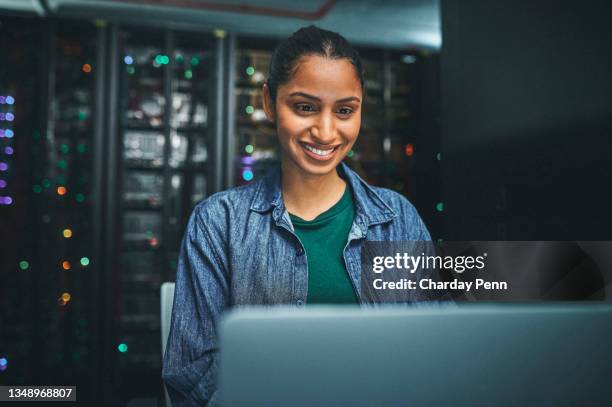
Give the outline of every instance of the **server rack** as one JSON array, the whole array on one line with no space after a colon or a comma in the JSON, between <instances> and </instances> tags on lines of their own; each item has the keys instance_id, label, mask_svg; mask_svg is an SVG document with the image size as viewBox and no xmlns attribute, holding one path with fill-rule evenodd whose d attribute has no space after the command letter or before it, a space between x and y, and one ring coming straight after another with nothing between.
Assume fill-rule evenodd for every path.
<instances>
[{"instance_id":1,"label":"server rack","mask_svg":"<svg viewBox=\"0 0 612 407\"><path fill-rule=\"evenodd\" d=\"M211 144L211 102L214 98L214 86L216 59L216 45L212 35L183 33L167 30L146 30L126 27L118 29L118 67L119 77L118 146L119 176L117 202L117 263L112 276L115 286L115 322L113 335L116 348L115 357L117 361L113 384L119 399L125 401L135 397L150 395L153 388L161 398L161 348L159 300L159 291L162 281L174 281L182 235L193 206L209 194L208 180L211 166L209 155Z\"/></svg>"},{"instance_id":2,"label":"server rack","mask_svg":"<svg viewBox=\"0 0 612 407\"><path fill-rule=\"evenodd\" d=\"M242 185L259 178L265 174L267 170L279 162L279 147L277 139L275 125L267 119L263 108L262 95L262 86L268 75L268 67L277 41L271 40L259 40L251 38L239 37L237 40L235 66L233 70L235 74L235 81L233 85L233 92L235 99L235 136L234 169L233 185Z\"/></svg>"},{"instance_id":3,"label":"server rack","mask_svg":"<svg viewBox=\"0 0 612 407\"><path fill-rule=\"evenodd\" d=\"M92 158L96 155L94 137L98 68L96 61L98 30L93 24L79 22L64 26L55 21L41 21L17 17L1 18L0 27L4 57L0 77L1 108L10 107L0 122L2 151L11 157L8 168L2 172L3 189L10 191L11 203L4 196L1 212L3 239L13 244L2 244L2 275L0 279L2 306L0 345L4 360L0 369L0 382L6 383L47 385L73 383L82 389L81 403L91 403L95 380L90 371L97 361L97 274L100 270L96 260L93 215L97 208L93 187L96 174Z\"/></svg>"}]
</instances>

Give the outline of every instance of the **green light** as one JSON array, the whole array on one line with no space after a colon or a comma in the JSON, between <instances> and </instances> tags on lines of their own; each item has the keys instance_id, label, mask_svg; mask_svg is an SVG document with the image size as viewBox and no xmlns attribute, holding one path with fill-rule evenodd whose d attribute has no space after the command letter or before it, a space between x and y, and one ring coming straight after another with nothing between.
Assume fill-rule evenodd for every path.
<instances>
[{"instance_id":1,"label":"green light","mask_svg":"<svg viewBox=\"0 0 612 407\"><path fill-rule=\"evenodd\" d=\"M128 351L128 346L124 343L122 343L118 345L118 348L119 352L124 353Z\"/></svg>"},{"instance_id":2,"label":"green light","mask_svg":"<svg viewBox=\"0 0 612 407\"><path fill-rule=\"evenodd\" d=\"M199 59L196 57L192 57L190 61L191 65L194 66L198 66L199 64Z\"/></svg>"},{"instance_id":3,"label":"green light","mask_svg":"<svg viewBox=\"0 0 612 407\"><path fill-rule=\"evenodd\" d=\"M179 54L176 56L176 60L178 63L182 63L184 62L184 58L183 55Z\"/></svg>"},{"instance_id":4,"label":"green light","mask_svg":"<svg viewBox=\"0 0 612 407\"><path fill-rule=\"evenodd\" d=\"M353 158L354 152L353 150L352 150L350 150L347 155L347 157L351 158L352 156Z\"/></svg>"},{"instance_id":5,"label":"green light","mask_svg":"<svg viewBox=\"0 0 612 407\"><path fill-rule=\"evenodd\" d=\"M437 160L440 161L441 159L441 154L439 151L436 156Z\"/></svg>"},{"instance_id":6,"label":"green light","mask_svg":"<svg viewBox=\"0 0 612 407\"><path fill-rule=\"evenodd\" d=\"M87 113L83 111L79 111L78 115L78 119L81 121L83 121L87 119Z\"/></svg>"},{"instance_id":7,"label":"green light","mask_svg":"<svg viewBox=\"0 0 612 407\"><path fill-rule=\"evenodd\" d=\"M34 193L38 193L42 192L42 187L39 185L34 185L33 187L33 191Z\"/></svg>"},{"instance_id":8,"label":"green light","mask_svg":"<svg viewBox=\"0 0 612 407\"><path fill-rule=\"evenodd\" d=\"M249 106L251 105L247 106L245 110L247 114L251 114L255 111L254 110L253 106Z\"/></svg>"},{"instance_id":9,"label":"green light","mask_svg":"<svg viewBox=\"0 0 612 407\"><path fill-rule=\"evenodd\" d=\"M87 266L91 263L90 262L89 258L85 257L82 257L80 260L81 265L83 266Z\"/></svg>"},{"instance_id":10,"label":"green light","mask_svg":"<svg viewBox=\"0 0 612 407\"><path fill-rule=\"evenodd\" d=\"M254 147L250 144L245 146L245 152L249 154L250 154L254 151Z\"/></svg>"},{"instance_id":11,"label":"green light","mask_svg":"<svg viewBox=\"0 0 612 407\"><path fill-rule=\"evenodd\" d=\"M444 206L443 202L438 202L436 205L436 210L440 212L442 212L444 210Z\"/></svg>"},{"instance_id":12,"label":"green light","mask_svg":"<svg viewBox=\"0 0 612 407\"><path fill-rule=\"evenodd\" d=\"M68 145L66 144L61 144L60 147L60 151L65 154L67 154L68 153L70 149Z\"/></svg>"},{"instance_id":13,"label":"green light","mask_svg":"<svg viewBox=\"0 0 612 407\"><path fill-rule=\"evenodd\" d=\"M164 55L161 58L161 63L165 65L169 63L169 61L170 61L168 56Z\"/></svg>"},{"instance_id":14,"label":"green light","mask_svg":"<svg viewBox=\"0 0 612 407\"><path fill-rule=\"evenodd\" d=\"M163 59L162 55L157 54L155 58L155 62L160 65L162 64Z\"/></svg>"},{"instance_id":15,"label":"green light","mask_svg":"<svg viewBox=\"0 0 612 407\"><path fill-rule=\"evenodd\" d=\"M27 270L29 267L29 263L27 261L23 260L24 261L20 261L19 266L21 270Z\"/></svg>"},{"instance_id":16,"label":"green light","mask_svg":"<svg viewBox=\"0 0 612 407\"><path fill-rule=\"evenodd\" d=\"M185 70L184 77L187 79L191 79L193 75L192 71L190 70Z\"/></svg>"},{"instance_id":17,"label":"green light","mask_svg":"<svg viewBox=\"0 0 612 407\"><path fill-rule=\"evenodd\" d=\"M445 241L441 238L437 239L438 246L439 245L440 245Z\"/></svg>"},{"instance_id":18,"label":"green light","mask_svg":"<svg viewBox=\"0 0 612 407\"><path fill-rule=\"evenodd\" d=\"M85 200L85 196L83 194L79 193L76 196L76 201L80 203L84 201Z\"/></svg>"},{"instance_id":19,"label":"green light","mask_svg":"<svg viewBox=\"0 0 612 407\"><path fill-rule=\"evenodd\" d=\"M128 74L131 75L133 75L135 72L135 68L132 66L128 66L126 69Z\"/></svg>"},{"instance_id":20,"label":"green light","mask_svg":"<svg viewBox=\"0 0 612 407\"><path fill-rule=\"evenodd\" d=\"M50 181L47 179L43 179L42 182L43 187L45 188L49 188L50 186Z\"/></svg>"},{"instance_id":21,"label":"green light","mask_svg":"<svg viewBox=\"0 0 612 407\"><path fill-rule=\"evenodd\" d=\"M84 153L86 150L86 145L84 144L79 144L77 147L78 154L79 153Z\"/></svg>"},{"instance_id":22,"label":"green light","mask_svg":"<svg viewBox=\"0 0 612 407\"><path fill-rule=\"evenodd\" d=\"M255 68L250 66L246 68L246 71L247 75L252 76L255 72Z\"/></svg>"},{"instance_id":23,"label":"green light","mask_svg":"<svg viewBox=\"0 0 612 407\"><path fill-rule=\"evenodd\" d=\"M62 169L66 169L68 165L66 160L60 160L57 165L58 167Z\"/></svg>"}]
</instances>

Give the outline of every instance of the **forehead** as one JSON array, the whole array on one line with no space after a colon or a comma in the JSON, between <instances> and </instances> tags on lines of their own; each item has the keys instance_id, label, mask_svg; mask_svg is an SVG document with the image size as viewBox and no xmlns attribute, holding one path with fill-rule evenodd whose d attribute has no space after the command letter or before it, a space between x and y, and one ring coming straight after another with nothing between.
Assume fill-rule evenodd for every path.
<instances>
[{"instance_id":1,"label":"forehead","mask_svg":"<svg viewBox=\"0 0 612 407\"><path fill-rule=\"evenodd\" d=\"M342 98L352 96L356 96L361 97L362 91L360 82L354 67L349 60L345 58L339 59L332 59L314 55L310 55L301 58L296 64L296 68L293 75L288 82L279 88L279 92L285 91L287 93L299 91L315 95L323 99L327 96L331 98Z\"/></svg>"}]
</instances>

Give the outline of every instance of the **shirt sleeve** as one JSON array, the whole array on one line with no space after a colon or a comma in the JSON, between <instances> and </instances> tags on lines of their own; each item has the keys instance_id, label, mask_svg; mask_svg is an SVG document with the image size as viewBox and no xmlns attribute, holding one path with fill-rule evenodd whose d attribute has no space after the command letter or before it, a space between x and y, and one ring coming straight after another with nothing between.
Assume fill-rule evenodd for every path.
<instances>
[{"instance_id":1,"label":"shirt sleeve","mask_svg":"<svg viewBox=\"0 0 612 407\"><path fill-rule=\"evenodd\" d=\"M217 379L218 363L217 340L217 322L228 303L228 291L227 264L221 240L212 238L210 230L205 226L196 208L190 218L182 242L179 257L170 330L162 365L162 378L165 383L174 407L187 406L217 405Z\"/></svg>"}]
</instances>

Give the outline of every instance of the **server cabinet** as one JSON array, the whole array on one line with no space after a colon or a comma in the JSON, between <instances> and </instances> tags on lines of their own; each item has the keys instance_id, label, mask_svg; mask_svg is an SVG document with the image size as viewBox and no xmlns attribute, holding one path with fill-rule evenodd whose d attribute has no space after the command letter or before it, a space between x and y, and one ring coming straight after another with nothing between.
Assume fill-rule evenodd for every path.
<instances>
[{"instance_id":1,"label":"server cabinet","mask_svg":"<svg viewBox=\"0 0 612 407\"><path fill-rule=\"evenodd\" d=\"M234 185L240 185L245 184L261 177L273 166L280 161L280 149L277 139L275 125L267 119L263 108L262 87L268 75L268 69L276 42L272 40L255 40L248 38L238 38L236 48L235 81L233 85L236 112L235 119L236 148L234 162Z\"/></svg>"},{"instance_id":2,"label":"server cabinet","mask_svg":"<svg viewBox=\"0 0 612 407\"><path fill-rule=\"evenodd\" d=\"M180 244L188 217L195 204L208 195L210 128L210 105L213 95L215 45L213 35L138 28L119 28L117 68L119 73L118 150L120 172L117 187L118 244L116 248L118 262L113 273L115 284L115 313L113 335L117 364L113 380L119 402L154 394L161 396L161 350L159 289L163 281L174 281Z\"/></svg>"},{"instance_id":3,"label":"server cabinet","mask_svg":"<svg viewBox=\"0 0 612 407\"><path fill-rule=\"evenodd\" d=\"M3 58L0 70L0 180L2 239L0 283L1 312L0 323L0 383L31 385L58 385L70 383L79 386L81 404L93 403L92 393L96 383L97 343L97 274L99 270L95 254L93 216L96 207L94 185L94 127L99 31L92 23L60 24L56 21L39 21L26 18L2 17L0 21L0 40Z\"/></svg>"}]
</instances>

